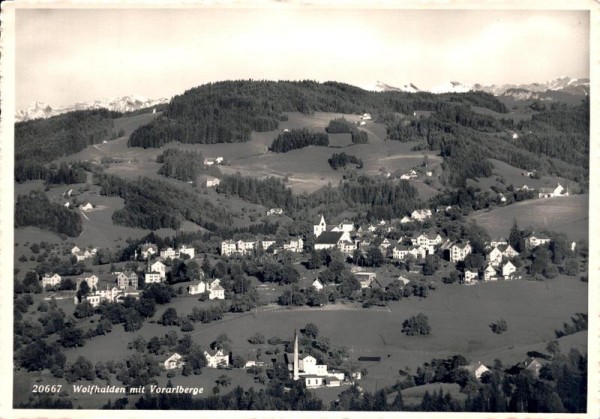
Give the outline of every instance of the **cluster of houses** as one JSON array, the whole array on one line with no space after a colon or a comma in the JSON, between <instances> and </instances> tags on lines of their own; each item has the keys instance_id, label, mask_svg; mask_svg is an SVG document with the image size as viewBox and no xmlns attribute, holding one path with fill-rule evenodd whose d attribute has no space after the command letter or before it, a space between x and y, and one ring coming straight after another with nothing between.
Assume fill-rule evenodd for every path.
<instances>
[{"instance_id":1,"label":"cluster of houses","mask_svg":"<svg viewBox=\"0 0 600 419\"><path fill-rule=\"evenodd\" d=\"M207 361L207 368L213 368L226 367L230 365L229 358L230 360L230 355L226 353L221 349L217 349L213 351L204 351L204 355ZM166 360L162 362L162 364L166 370L173 370L182 368L185 364L183 356L178 353L172 353Z\"/></svg>"},{"instance_id":2,"label":"cluster of houses","mask_svg":"<svg viewBox=\"0 0 600 419\"><path fill-rule=\"evenodd\" d=\"M223 164L224 160L225 159L221 156L217 156L219 157L211 157L205 158L203 164L207 166L218 165Z\"/></svg>"},{"instance_id":3,"label":"cluster of houses","mask_svg":"<svg viewBox=\"0 0 600 419\"><path fill-rule=\"evenodd\" d=\"M267 216L278 215L283 215L283 211L284 212L282 208L270 208L266 213Z\"/></svg>"},{"instance_id":4,"label":"cluster of houses","mask_svg":"<svg viewBox=\"0 0 600 419\"><path fill-rule=\"evenodd\" d=\"M74 246L71 250L71 254L76 258L77 262L83 261L87 259L91 258L95 256L97 252L97 248L87 248L82 250L78 246Z\"/></svg>"},{"instance_id":5,"label":"cluster of houses","mask_svg":"<svg viewBox=\"0 0 600 419\"><path fill-rule=\"evenodd\" d=\"M279 249L275 249L276 240L266 239L263 240L254 240L248 241L240 240L236 241L230 240L226 240L221 243L221 255L225 256L238 255L242 256L250 254L254 251L260 249L264 251L272 247L275 253ZM295 239L291 239L288 243L284 243L281 249L291 252L300 253L303 251L304 243L303 239L299 237Z\"/></svg>"},{"instance_id":6,"label":"cluster of houses","mask_svg":"<svg viewBox=\"0 0 600 419\"><path fill-rule=\"evenodd\" d=\"M539 198L543 198L564 197L569 196L569 192L567 187L567 191L560 183L554 188L550 187L550 188L545 187L539 188L538 195Z\"/></svg>"},{"instance_id":7,"label":"cluster of houses","mask_svg":"<svg viewBox=\"0 0 600 419\"><path fill-rule=\"evenodd\" d=\"M224 289L220 284L220 279L214 279L211 281L195 281L188 286L188 291L190 295L196 295L206 293L208 293L208 297L210 300L217 299L221 299L221 300L225 298Z\"/></svg>"}]
</instances>

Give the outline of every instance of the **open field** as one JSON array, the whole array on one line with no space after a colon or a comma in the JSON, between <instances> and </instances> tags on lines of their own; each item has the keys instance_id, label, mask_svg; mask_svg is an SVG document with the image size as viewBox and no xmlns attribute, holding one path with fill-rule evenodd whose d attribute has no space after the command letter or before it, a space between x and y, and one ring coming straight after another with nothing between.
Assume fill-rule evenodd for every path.
<instances>
[{"instance_id":1,"label":"open field","mask_svg":"<svg viewBox=\"0 0 600 419\"><path fill-rule=\"evenodd\" d=\"M444 394L449 393L456 399L465 401L466 397L466 394L460 392L460 385L453 383L433 383L431 384L427 384L406 389L401 391L404 405L416 405L420 404L423 398L424 394L428 391L430 395L443 389ZM397 394L397 391L388 396L388 402L392 403Z\"/></svg>"},{"instance_id":2,"label":"open field","mask_svg":"<svg viewBox=\"0 0 600 419\"><path fill-rule=\"evenodd\" d=\"M257 348L274 349L269 345L252 345L246 340L257 332L268 337L277 336L287 341L292 338L294 329L300 329L311 321L319 327L321 336L330 338L332 345L347 347L351 360L356 361L359 356L380 356L383 361L359 363L369 371L361 386L372 391L377 386L392 384L399 378L398 369L415 371L417 367L432 359L462 354L472 361L492 363L495 358L501 359L505 365L510 365L524 358L529 350L543 351L547 341L554 338L554 331L558 329L577 312L587 312L587 284L573 278L562 277L545 282L518 281L487 283L468 287L457 285L441 285L425 299L412 298L390 303L389 307L377 307L366 309L349 303L313 309L307 308L290 309L273 306L262 307L258 311L227 316L224 320L208 324L196 324L192 334L194 341L206 348L220 333L225 333L232 339L232 353L252 357ZM109 335L97 337L85 347L64 351L70 362L82 354L94 362L120 358L127 350L127 344L139 334L147 339L153 336L162 336L170 330L180 331L174 327L165 327L155 323L146 323L137 333L126 333L119 324ZM432 330L431 335L423 337L407 337L401 333L402 323L406 318L420 312L427 314ZM561 346L565 351L572 346L585 349L585 333L578 334L561 339ZM508 322L508 331L501 335L492 334L489 324L501 318ZM177 298L170 306L178 307L178 302L196 303L193 298ZM159 307L155 319L161 315L165 307ZM188 308L177 311L181 314L187 314Z\"/></svg>"},{"instance_id":3,"label":"open field","mask_svg":"<svg viewBox=\"0 0 600 419\"><path fill-rule=\"evenodd\" d=\"M520 188L526 185L530 188L538 189L542 187L556 187L559 182L563 187L568 188L570 193L579 193L580 187L577 183L571 180L555 176L543 176L539 179L534 179L523 175L524 170L520 169L509 164L495 159L488 159L493 165L493 176L486 178L479 178L475 181L473 180L468 180L468 184L476 186L484 190L493 186L504 188L512 184L516 188Z\"/></svg>"},{"instance_id":4,"label":"open field","mask_svg":"<svg viewBox=\"0 0 600 419\"><path fill-rule=\"evenodd\" d=\"M363 173L373 175L386 171L393 173L397 171L404 172L420 164L427 153L432 169L440 164L441 158L433 153L415 152L411 150L415 143L403 143L395 141L386 141L386 124L371 122L360 128L368 133L369 144L352 145L348 134L333 135L332 147L310 147L285 153L268 152L268 148L276 137L285 129L306 128L317 131L323 131L331 119L343 117L350 121L359 121L359 115L317 112L311 115L293 112L288 114L288 120L280 123L279 129L266 132L252 132L250 141L243 143L215 144L184 144L172 142L159 149L127 148L127 137L136 127L150 121L156 114L144 114L115 121L115 127L124 127L128 135L106 143L88 147L78 153L64 158L58 161L71 161L87 160L99 163L103 157L117 159L121 162L109 164L105 172L130 179L145 176L155 179L166 179L156 173L160 167L155 158L167 148L176 148L201 152L206 157L223 156L227 164L219 168L226 174L240 173L247 176L260 177L273 176L288 180L288 185L296 192L311 192L330 183L335 185L342 179L343 171L333 171L327 161L333 153L343 151L334 146L346 145L342 150L363 160L364 165ZM421 186L417 188L422 191L425 199L435 193L431 188Z\"/></svg>"},{"instance_id":5,"label":"open field","mask_svg":"<svg viewBox=\"0 0 600 419\"><path fill-rule=\"evenodd\" d=\"M468 217L476 221L479 225L484 227L492 237L507 237L515 219L521 229L530 227L539 231L545 229L565 233L569 239L575 241L588 238L588 207L589 195L570 195L572 196L543 199L537 199L525 201L487 211L476 211Z\"/></svg>"}]
</instances>

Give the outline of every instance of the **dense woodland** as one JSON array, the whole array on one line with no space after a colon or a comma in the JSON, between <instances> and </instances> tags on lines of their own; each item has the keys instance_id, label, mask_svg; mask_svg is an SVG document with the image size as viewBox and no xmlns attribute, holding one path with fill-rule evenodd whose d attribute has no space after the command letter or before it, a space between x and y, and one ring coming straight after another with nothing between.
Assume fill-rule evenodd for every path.
<instances>
[{"instance_id":1,"label":"dense woodland","mask_svg":"<svg viewBox=\"0 0 600 419\"><path fill-rule=\"evenodd\" d=\"M82 223L81 218L78 213L67 208L60 204L50 202L46 194L40 191L33 191L26 195L18 195L15 207L15 227L34 226L58 233L73 237L78 236L82 230Z\"/></svg>"},{"instance_id":2,"label":"dense woodland","mask_svg":"<svg viewBox=\"0 0 600 419\"><path fill-rule=\"evenodd\" d=\"M165 150L161 155L157 156L157 162L163 164L159 170L158 173L162 175L184 181L195 181L200 173L204 171L203 157L201 153L193 151L186 151L173 148Z\"/></svg>"},{"instance_id":3,"label":"dense woodland","mask_svg":"<svg viewBox=\"0 0 600 419\"><path fill-rule=\"evenodd\" d=\"M329 146L329 138L325 133L311 132L306 129L296 129L279 134L274 140L269 150L280 153L284 153L296 149L298 149L310 146Z\"/></svg>"},{"instance_id":4,"label":"dense woodland","mask_svg":"<svg viewBox=\"0 0 600 419\"><path fill-rule=\"evenodd\" d=\"M359 169L363 167L362 160L353 155L344 153L335 153L327 160L332 169L336 170L341 169L345 169L347 165L352 164L356 165L355 167Z\"/></svg>"},{"instance_id":5,"label":"dense woodland","mask_svg":"<svg viewBox=\"0 0 600 419\"><path fill-rule=\"evenodd\" d=\"M112 119L122 114L103 109L71 112L46 119L38 119L15 124L15 180L20 181L36 179L45 179L47 171L43 165L57 158L75 153L89 146L111 138L114 124Z\"/></svg>"},{"instance_id":6,"label":"dense woodland","mask_svg":"<svg viewBox=\"0 0 600 419\"><path fill-rule=\"evenodd\" d=\"M154 230L161 228L179 228L183 220L189 220L211 230L217 229L217 224L230 224L232 220L230 214L226 211L215 207L210 201L201 198L195 193L178 188L165 182L141 178L135 181L130 181L116 176L97 174L95 182L101 186L100 194L108 196L118 196L125 199L125 207L113 213L113 222L117 224Z\"/></svg>"},{"instance_id":7,"label":"dense woodland","mask_svg":"<svg viewBox=\"0 0 600 419\"><path fill-rule=\"evenodd\" d=\"M299 112L307 114L317 111L359 114L368 111L380 114L398 112L409 114L418 109L435 109L440 100L486 107L501 112L507 110L492 95L479 92L437 95L426 93L409 94L400 92L379 93L366 91L357 87L337 82L318 83L313 81L261 81L241 80L210 83L188 90L184 94L174 97L161 117L135 131L129 141L129 146L147 147L160 147L171 140L187 143L219 143L249 141L251 131L268 131L277 128L284 112Z\"/></svg>"}]
</instances>

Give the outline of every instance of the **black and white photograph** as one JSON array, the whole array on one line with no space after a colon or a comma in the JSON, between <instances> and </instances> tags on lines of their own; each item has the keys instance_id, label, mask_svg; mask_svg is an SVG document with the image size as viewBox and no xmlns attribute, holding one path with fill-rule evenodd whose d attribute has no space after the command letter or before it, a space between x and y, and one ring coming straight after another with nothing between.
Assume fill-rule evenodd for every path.
<instances>
[{"instance_id":1,"label":"black and white photograph","mask_svg":"<svg viewBox=\"0 0 600 419\"><path fill-rule=\"evenodd\" d=\"M594 205L599 151L592 144L597 87L598 3L575 2L573 7L487 7L393 2L215 2L181 4L28 2L3 4L2 69L2 272L5 393L9 417L74 416L76 410L228 411L238 417L284 416L284 411L300 411L308 417L376 416L461 413L598 417L597 284L587 282L599 269Z\"/></svg>"}]
</instances>

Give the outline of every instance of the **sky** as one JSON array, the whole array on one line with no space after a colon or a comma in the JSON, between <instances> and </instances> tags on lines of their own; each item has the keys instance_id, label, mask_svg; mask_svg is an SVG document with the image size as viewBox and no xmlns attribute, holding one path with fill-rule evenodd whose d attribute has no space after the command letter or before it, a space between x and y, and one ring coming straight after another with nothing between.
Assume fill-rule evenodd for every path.
<instances>
[{"instance_id":1,"label":"sky","mask_svg":"<svg viewBox=\"0 0 600 419\"><path fill-rule=\"evenodd\" d=\"M153 99L172 96L204 83L230 79L248 79L340 81L362 87L373 86L378 80L397 87L410 82L426 90L452 80L468 84L488 84L541 82L563 76L589 78L589 12L582 11L385 10L317 9L278 7L258 9L157 9L19 9L16 15L16 107L21 110L37 100L57 107L83 101L137 94Z\"/></svg>"}]
</instances>

